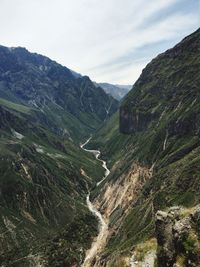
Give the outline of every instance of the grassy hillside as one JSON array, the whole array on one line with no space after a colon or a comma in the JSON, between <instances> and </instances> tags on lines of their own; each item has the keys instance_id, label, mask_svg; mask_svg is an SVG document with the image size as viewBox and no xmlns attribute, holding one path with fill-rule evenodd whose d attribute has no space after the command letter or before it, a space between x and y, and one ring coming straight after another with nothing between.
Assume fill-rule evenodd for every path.
<instances>
[{"instance_id":1,"label":"grassy hillside","mask_svg":"<svg viewBox=\"0 0 200 267\"><path fill-rule=\"evenodd\" d=\"M200 30L187 37L183 41L173 48L158 56L144 69L140 77L121 105L119 114L115 113L104 125L94 137L92 145L102 149L104 157L108 159L112 172L107 181L102 186L98 199L99 203L108 187L115 188L116 184L122 191L127 185L122 182L135 173L134 164L144 169L148 169L153 174L149 180L142 173L137 181L135 194L128 206L128 212L124 210L123 205L119 203L112 212L110 218L116 218L115 223L119 220L119 226L114 229L103 257L107 256L113 264L105 266L115 266L117 257L121 254L130 252L136 244L154 236L154 214L159 209L163 209L175 205L190 207L197 205L200 200L199 194L200 184L200 159L199 155L200 149L199 133L200 127L199 117L200 113L200 92L199 88L200 80L200 55L199 51L200 43ZM106 204L102 201L102 209L106 210ZM116 216L120 211L121 217ZM112 202L111 198L106 200Z\"/></svg>"},{"instance_id":2,"label":"grassy hillside","mask_svg":"<svg viewBox=\"0 0 200 267\"><path fill-rule=\"evenodd\" d=\"M96 229L96 220L90 216L87 208L85 205L85 198L89 187L98 181L104 173L101 166L90 154L85 152L72 142L64 137L56 135L54 132L35 121L35 112L26 112L29 108L24 109L22 105L13 104L9 101L1 101L5 104L0 107L0 186L1 190L0 199L0 207L2 216L0 221L1 237L1 262L8 266L31 266L31 259L19 260L22 258L29 255L33 250L36 255L39 252L48 256L49 250L46 249L47 243L50 250L52 246L51 243L56 246L55 241L47 240L52 235L59 239L59 231L66 233L68 228L72 227L75 221L80 221L79 228L85 229L82 234L87 234L87 239L95 233ZM74 250L67 253L68 259L60 257L59 260L65 262L69 262L73 260L80 261L80 255ZM78 245L74 236L74 241L70 244L64 246L65 251L74 242L78 252L81 247L89 245L89 241L86 242L83 237ZM75 235L80 238L81 229L80 233L76 232ZM91 229L91 223L95 226ZM84 170L86 175L82 175Z\"/></svg>"},{"instance_id":3,"label":"grassy hillside","mask_svg":"<svg viewBox=\"0 0 200 267\"><path fill-rule=\"evenodd\" d=\"M100 88L96 88L88 77L75 77L70 70L43 56L31 53L23 48L10 49L0 46L0 209L1 213L0 224L0 266L36 266L38 261L44 261L46 266L69 266L82 260L85 250L90 244L92 236L96 234L97 228L96 219L91 216L86 206L86 195L88 191L103 175L103 169L98 161L89 153L82 150L79 145L107 119L117 109L117 101L110 97ZM56 250L56 254L51 252Z\"/></svg>"}]
</instances>

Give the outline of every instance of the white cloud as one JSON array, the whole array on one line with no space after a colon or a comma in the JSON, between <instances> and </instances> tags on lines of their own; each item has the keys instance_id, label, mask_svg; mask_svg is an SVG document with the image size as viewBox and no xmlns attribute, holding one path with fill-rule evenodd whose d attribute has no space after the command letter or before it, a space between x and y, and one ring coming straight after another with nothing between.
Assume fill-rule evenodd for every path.
<instances>
[{"instance_id":1,"label":"white cloud","mask_svg":"<svg viewBox=\"0 0 200 267\"><path fill-rule=\"evenodd\" d=\"M31 51L42 53L76 71L90 76L93 80L117 83L133 83L138 77L140 72L150 58L155 55L150 52L146 58L141 61L140 58L131 60L127 55L132 55L144 47L144 45L153 45L161 41L167 42L171 40L173 44L192 31L197 27L199 23L198 10L179 12L173 10L173 6L182 4L184 0L100 0L9 0L0 0L0 23L1 27L0 36L0 43L7 46L25 46ZM154 18L162 12L165 16L148 24ZM170 14L165 14L165 10L171 9ZM157 52L160 52L159 47Z\"/></svg>"}]
</instances>

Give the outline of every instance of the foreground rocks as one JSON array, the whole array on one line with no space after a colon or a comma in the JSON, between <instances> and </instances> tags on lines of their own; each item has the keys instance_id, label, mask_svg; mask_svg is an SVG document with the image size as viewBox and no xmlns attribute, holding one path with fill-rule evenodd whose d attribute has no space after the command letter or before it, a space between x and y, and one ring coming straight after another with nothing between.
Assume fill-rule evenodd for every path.
<instances>
[{"instance_id":1,"label":"foreground rocks","mask_svg":"<svg viewBox=\"0 0 200 267\"><path fill-rule=\"evenodd\" d=\"M196 266L200 266L200 207L198 207L193 210L184 210L177 207L171 207L167 212L162 211L158 211L156 215L156 233L158 246L157 249L157 263L158 267L178 267L185 266L189 267Z\"/></svg>"}]
</instances>

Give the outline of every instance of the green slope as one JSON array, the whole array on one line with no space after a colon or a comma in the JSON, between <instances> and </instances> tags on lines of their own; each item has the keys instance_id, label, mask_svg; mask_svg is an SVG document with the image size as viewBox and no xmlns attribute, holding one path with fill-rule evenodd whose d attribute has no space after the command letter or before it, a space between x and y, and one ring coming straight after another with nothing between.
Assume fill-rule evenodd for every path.
<instances>
[{"instance_id":1,"label":"green slope","mask_svg":"<svg viewBox=\"0 0 200 267\"><path fill-rule=\"evenodd\" d=\"M68 240L64 247L65 251L72 244L78 252L80 248L90 244L84 238L84 234L88 236L95 234L96 220L90 216L87 208L85 205L85 198L89 187L94 185L101 177L103 173L101 166L90 154L85 152L72 142L61 136L55 135L55 133L41 124L34 122L35 118L35 113L24 112L20 105L11 105L11 102L5 101L6 105L0 107L0 186L1 190L0 199L1 218L0 222L1 236L1 245L2 249L0 255L1 263L9 266L32 266L29 259L19 260L23 257L29 255L33 250L35 254L41 253L49 259L49 252L52 246L56 245L55 241L50 241L50 235L58 239L67 234L68 228L72 227L76 221L79 223L79 229L83 229L83 236L80 243L77 243L76 238L81 238L81 230L76 232L73 242ZM65 262L69 262L73 259L80 260L80 255L74 249L70 252L66 252L67 258L59 258ZM82 175L82 169L88 176ZM45 249L48 245L49 250Z\"/></svg>"},{"instance_id":2,"label":"green slope","mask_svg":"<svg viewBox=\"0 0 200 267\"><path fill-rule=\"evenodd\" d=\"M158 56L147 65L134 87L125 98L120 108L120 112L113 115L94 137L93 146L102 148L104 157L108 159L112 172L107 181L102 186L101 197L109 184L111 186L123 177L125 178L129 176L134 163L144 168L153 168L153 178L146 180L142 175L139 181L142 185L135 198L130 204L130 209L117 229L110 239L103 256L113 262L120 253L131 251L137 243L154 236L154 215L157 210L176 205L181 205L185 207L191 207L197 205L200 200L199 194L200 184L200 159L199 155L200 149L199 133L200 127L200 92L199 88L200 82L200 30L187 37L183 41L173 48ZM119 206L110 217L116 216ZM116 217L115 225L120 218ZM99 192L95 192L94 196L98 196ZM115 264L105 266L116 266Z\"/></svg>"},{"instance_id":3,"label":"green slope","mask_svg":"<svg viewBox=\"0 0 200 267\"><path fill-rule=\"evenodd\" d=\"M90 214L86 206L85 200L88 189L103 177L103 169L98 161L89 153L82 150L79 145L107 119L116 110L118 102L109 96L100 88L96 88L88 77L74 77L70 70L47 58L37 54L33 54L22 48L9 49L0 45L0 209L1 213L0 224L0 245L1 249L0 256L0 266L35 266L41 254L46 266L68 266L75 262L79 263L84 256L84 251L90 244L90 240L97 230L97 222ZM56 249L56 253L51 252Z\"/></svg>"}]
</instances>

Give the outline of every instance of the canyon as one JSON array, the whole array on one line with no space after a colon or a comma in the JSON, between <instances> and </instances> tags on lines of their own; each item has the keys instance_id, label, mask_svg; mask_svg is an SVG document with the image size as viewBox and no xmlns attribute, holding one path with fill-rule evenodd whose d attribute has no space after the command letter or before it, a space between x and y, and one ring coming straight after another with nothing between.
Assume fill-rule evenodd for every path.
<instances>
[{"instance_id":1,"label":"canyon","mask_svg":"<svg viewBox=\"0 0 200 267\"><path fill-rule=\"evenodd\" d=\"M200 258L199 220L200 160L200 89L200 30L198 29L174 47L159 55L146 66L131 90L120 103L97 86L86 76L76 75L69 69L44 56L29 52L24 48L7 48L0 45L0 209L1 213L0 222L1 237L0 242L0 265L8 267L62 266L69 267L140 267L147 266L170 267L175 266L186 267L199 266Z\"/></svg>"}]
</instances>

